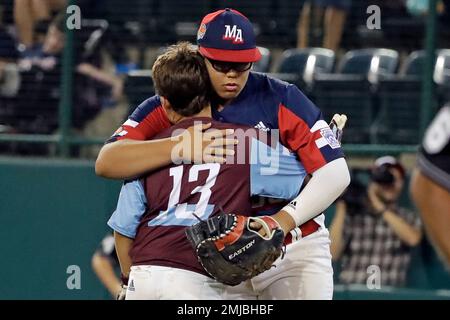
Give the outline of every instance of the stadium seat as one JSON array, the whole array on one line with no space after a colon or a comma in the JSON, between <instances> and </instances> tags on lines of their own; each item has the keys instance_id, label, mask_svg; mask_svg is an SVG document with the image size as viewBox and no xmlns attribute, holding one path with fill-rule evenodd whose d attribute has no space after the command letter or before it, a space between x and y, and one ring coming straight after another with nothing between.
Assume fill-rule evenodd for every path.
<instances>
[{"instance_id":1,"label":"stadium seat","mask_svg":"<svg viewBox=\"0 0 450 320\"><path fill-rule=\"evenodd\" d=\"M418 128L420 121L421 97L421 80L420 76L412 76L393 77L388 79L380 79L377 89L377 99L379 107L379 112L371 129L372 138L371 141L376 143L397 144L415 144L419 143L420 135Z\"/></svg>"},{"instance_id":2,"label":"stadium seat","mask_svg":"<svg viewBox=\"0 0 450 320\"><path fill-rule=\"evenodd\" d=\"M434 81L437 85L437 92L438 102L440 106L450 101L450 49L443 49L438 51L437 56L434 75Z\"/></svg>"},{"instance_id":3,"label":"stadium seat","mask_svg":"<svg viewBox=\"0 0 450 320\"><path fill-rule=\"evenodd\" d=\"M337 72L343 74L351 74L366 75L369 81L373 84L377 83L378 79L383 76L394 74L398 65L399 55L397 51L389 49L377 48L368 49L353 50L346 53L339 64Z\"/></svg>"},{"instance_id":4,"label":"stadium seat","mask_svg":"<svg viewBox=\"0 0 450 320\"><path fill-rule=\"evenodd\" d=\"M343 139L344 142L351 143L371 143L371 128L375 118L376 113L375 104L375 91L376 85L380 79L394 73L398 64L398 54L395 50L376 48L374 49L365 49L349 51L343 57L338 65L336 74L320 74L315 75L311 97L322 111L326 119L330 119L335 113L344 113L348 115L349 119Z\"/></svg>"},{"instance_id":5,"label":"stadium seat","mask_svg":"<svg viewBox=\"0 0 450 320\"><path fill-rule=\"evenodd\" d=\"M417 127L420 120L422 77L426 53L422 50L412 52L405 62L400 72L400 76L380 80L378 88L378 94L380 105L380 113L376 120L373 128L374 140L378 142L397 144L418 144L420 139ZM440 101L447 100L449 96L447 92L449 88L446 84L450 78L450 61L449 56L450 50L438 50L434 73L434 82L438 87L437 94L438 100L430 101L430 108L433 109Z\"/></svg>"},{"instance_id":6,"label":"stadium seat","mask_svg":"<svg viewBox=\"0 0 450 320\"><path fill-rule=\"evenodd\" d=\"M136 70L129 73L125 81L124 91L128 99L130 107L130 113L133 112L136 107L145 100L154 95L155 91L151 74L151 70Z\"/></svg>"},{"instance_id":7,"label":"stadium seat","mask_svg":"<svg viewBox=\"0 0 450 320\"><path fill-rule=\"evenodd\" d=\"M289 49L284 51L276 72L285 73L294 73L312 77L312 73L330 73L332 70L334 65L335 55L333 51L325 48L308 48L304 49Z\"/></svg>"},{"instance_id":8,"label":"stadium seat","mask_svg":"<svg viewBox=\"0 0 450 320\"><path fill-rule=\"evenodd\" d=\"M450 49L442 49L437 52L436 62L434 76L434 81L439 85L445 85L450 84Z\"/></svg>"},{"instance_id":9,"label":"stadium seat","mask_svg":"<svg viewBox=\"0 0 450 320\"><path fill-rule=\"evenodd\" d=\"M289 49L284 51L275 72L272 76L289 82L292 78L303 89L308 91L312 85L315 75L322 73L330 73L334 67L335 55L333 51L325 48L307 48L305 49Z\"/></svg>"},{"instance_id":10,"label":"stadium seat","mask_svg":"<svg viewBox=\"0 0 450 320\"><path fill-rule=\"evenodd\" d=\"M344 143L370 143L370 126L373 120L373 105L371 87L370 83L362 76L358 75L340 75L332 74L330 75L317 75L311 94L311 98L321 110L325 119L330 120L335 113L344 113L349 117L343 138Z\"/></svg>"},{"instance_id":11,"label":"stadium seat","mask_svg":"<svg viewBox=\"0 0 450 320\"><path fill-rule=\"evenodd\" d=\"M371 141L376 143L399 144L397 143L414 144L418 143L419 135L417 128L419 122L421 95L421 79L423 72L425 56L425 51L419 50L413 52L406 58L397 75L386 76L379 80L377 87L377 95L376 99L379 111L371 129Z\"/></svg>"},{"instance_id":12,"label":"stadium seat","mask_svg":"<svg viewBox=\"0 0 450 320\"><path fill-rule=\"evenodd\" d=\"M380 111L372 127L372 141L379 143L398 144L418 144L420 141L420 133L417 129L420 122L421 106L422 79L424 63L426 56L425 51L421 50L412 52L405 61L398 75L380 79L377 89L377 100L379 105ZM434 81L437 86L438 100L430 101L430 108L433 109L442 100L446 100L449 96L447 93L449 88L446 84L446 73L448 74L447 78L450 79L450 67L445 64L450 62L449 55L450 50L438 50L434 73Z\"/></svg>"},{"instance_id":13,"label":"stadium seat","mask_svg":"<svg viewBox=\"0 0 450 320\"><path fill-rule=\"evenodd\" d=\"M425 57L425 51L423 50L418 50L411 53L410 53L401 67L399 73L402 76L419 76L423 74L423 70Z\"/></svg>"}]
</instances>

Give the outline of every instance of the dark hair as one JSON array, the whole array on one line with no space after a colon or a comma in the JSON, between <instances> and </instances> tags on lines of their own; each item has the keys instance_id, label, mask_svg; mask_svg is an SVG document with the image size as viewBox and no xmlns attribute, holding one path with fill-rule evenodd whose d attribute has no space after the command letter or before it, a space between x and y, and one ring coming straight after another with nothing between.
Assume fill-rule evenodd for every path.
<instances>
[{"instance_id":1,"label":"dark hair","mask_svg":"<svg viewBox=\"0 0 450 320\"><path fill-rule=\"evenodd\" d=\"M206 106L210 103L211 87L209 77L203 57L199 53L196 47L188 42L181 42L169 47L163 54L159 56L154 64L152 69L156 92L169 101L174 111L184 116L191 116L197 114Z\"/></svg>"}]
</instances>

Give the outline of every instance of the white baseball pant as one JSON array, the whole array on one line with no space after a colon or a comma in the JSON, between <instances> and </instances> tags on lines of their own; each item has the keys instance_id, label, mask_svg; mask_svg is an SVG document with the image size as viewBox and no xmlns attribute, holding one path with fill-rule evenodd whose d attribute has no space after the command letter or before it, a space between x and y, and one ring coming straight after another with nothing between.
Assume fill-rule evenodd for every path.
<instances>
[{"instance_id":1,"label":"white baseball pant","mask_svg":"<svg viewBox=\"0 0 450 320\"><path fill-rule=\"evenodd\" d=\"M329 232L326 228L320 228L319 230L306 237L287 245L285 258L277 260L274 267L252 279L234 287L227 287L225 294L225 299L235 300L237 299L254 300L258 299L263 300L279 299L298 300L330 300L333 296L333 272L331 260Z\"/></svg>"},{"instance_id":2,"label":"white baseball pant","mask_svg":"<svg viewBox=\"0 0 450 320\"><path fill-rule=\"evenodd\" d=\"M224 299L231 300L268 300L272 299L307 300L331 300L333 295L333 271L331 261L329 234L327 228L321 228L317 232L293 242L286 247L286 253L283 259L278 259L273 268L244 283L234 287L224 285L206 276L186 270L168 267L156 266L135 266L131 268L126 298L128 300L169 300L173 299L190 300L220 300Z\"/></svg>"},{"instance_id":3,"label":"white baseball pant","mask_svg":"<svg viewBox=\"0 0 450 320\"><path fill-rule=\"evenodd\" d=\"M225 285L218 282L213 279L198 273L182 269L169 267L146 265L140 266L132 266L130 273L126 295L126 300L222 300L224 296Z\"/></svg>"}]
</instances>

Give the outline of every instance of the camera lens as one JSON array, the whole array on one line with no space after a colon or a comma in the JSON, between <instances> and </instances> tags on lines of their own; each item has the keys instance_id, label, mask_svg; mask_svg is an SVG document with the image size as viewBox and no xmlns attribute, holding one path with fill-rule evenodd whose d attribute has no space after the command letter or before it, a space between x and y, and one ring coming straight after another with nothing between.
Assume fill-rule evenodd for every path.
<instances>
[{"instance_id":1,"label":"camera lens","mask_svg":"<svg viewBox=\"0 0 450 320\"><path fill-rule=\"evenodd\" d=\"M395 179L393 175L389 170L388 166L383 165L374 169L372 173L372 180L380 184L388 185L393 184Z\"/></svg>"}]
</instances>

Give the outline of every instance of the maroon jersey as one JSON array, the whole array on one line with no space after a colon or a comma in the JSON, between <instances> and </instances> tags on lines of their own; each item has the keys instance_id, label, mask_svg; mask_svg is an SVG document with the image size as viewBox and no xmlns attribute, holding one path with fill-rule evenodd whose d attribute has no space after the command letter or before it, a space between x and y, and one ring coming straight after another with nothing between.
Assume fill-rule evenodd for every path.
<instances>
[{"instance_id":1,"label":"maroon jersey","mask_svg":"<svg viewBox=\"0 0 450 320\"><path fill-rule=\"evenodd\" d=\"M225 211L243 215L249 215L251 211L250 194L250 173L248 161L248 152L245 164L238 164L236 157L234 164L219 164L215 163L201 164L172 164L158 171L151 173L142 180L147 200L148 208L138 226L134 243L130 253L134 265L155 265L179 268L201 273L206 275L206 273L198 262L193 250L185 235L185 228L198 222L193 213L203 219L221 212L220 207ZM191 118L183 121L159 134L156 138L163 138L170 137L175 130L189 127L196 121L211 122L210 118ZM212 121L212 128L218 129L235 128L249 129L249 127L228 124Z\"/></svg>"},{"instance_id":2,"label":"maroon jersey","mask_svg":"<svg viewBox=\"0 0 450 320\"><path fill-rule=\"evenodd\" d=\"M218 129L233 128L239 141L234 158L228 159L226 164L209 163L205 164L173 164L149 174L140 181L125 182L120 194L117 209L107 223L116 231L135 240L130 253L133 265L156 265L180 268L207 275L197 260L193 250L185 235L185 228L198 222L196 215L202 220L221 212L234 213L247 216L251 214L251 196L255 195L281 199L291 199L298 195L302 183L306 174L305 168L299 163L295 155L279 143L278 137L253 128L212 121L212 128ZM192 118L183 121L160 134L156 138L161 138L179 135L196 121L211 122L210 118Z\"/></svg>"}]
</instances>

